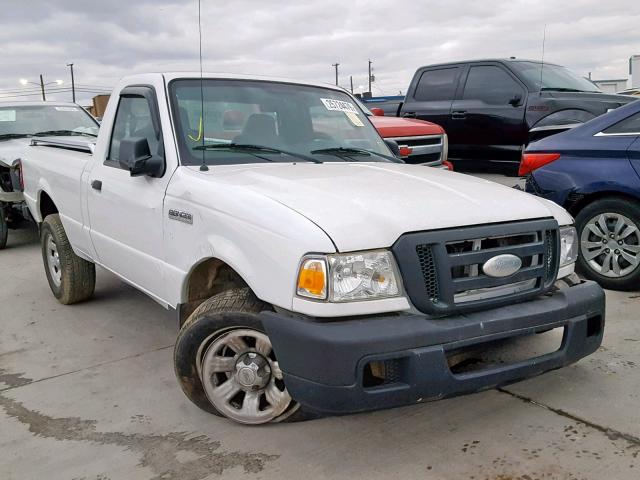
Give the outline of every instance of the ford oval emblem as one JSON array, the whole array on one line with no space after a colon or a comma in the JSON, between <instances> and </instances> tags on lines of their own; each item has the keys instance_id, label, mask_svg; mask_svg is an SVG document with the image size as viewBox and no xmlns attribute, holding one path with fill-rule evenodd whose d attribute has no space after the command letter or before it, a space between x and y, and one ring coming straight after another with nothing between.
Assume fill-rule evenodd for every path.
<instances>
[{"instance_id":1,"label":"ford oval emblem","mask_svg":"<svg viewBox=\"0 0 640 480\"><path fill-rule=\"evenodd\" d=\"M522 265L521 259L517 256L510 254L503 254L491 258L483 264L482 269L485 274L491 277L507 277L512 275L520 269Z\"/></svg>"}]
</instances>

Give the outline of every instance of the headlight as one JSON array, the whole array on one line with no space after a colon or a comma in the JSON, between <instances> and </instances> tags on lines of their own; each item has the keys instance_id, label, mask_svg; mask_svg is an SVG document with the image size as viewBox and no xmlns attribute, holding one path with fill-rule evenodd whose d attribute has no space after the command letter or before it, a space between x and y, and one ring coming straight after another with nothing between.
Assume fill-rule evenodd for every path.
<instances>
[{"instance_id":1,"label":"headlight","mask_svg":"<svg viewBox=\"0 0 640 480\"><path fill-rule=\"evenodd\" d=\"M577 260L578 254L578 239L576 229L572 226L568 227L560 227L560 268L573 263Z\"/></svg>"},{"instance_id":2,"label":"headlight","mask_svg":"<svg viewBox=\"0 0 640 480\"><path fill-rule=\"evenodd\" d=\"M336 254L323 257L304 257L298 276L298 282L297 295L305 297L319 299L327 299L332 302L341 302L382 298L398 296L400 292L397 269L394 259L391 253L387 251L370 251L345 254ZM321 283L319 275L324 275L325 281ZM328 287L323 291L319 288L322 284Z\"/></svg>"}]
</instances>

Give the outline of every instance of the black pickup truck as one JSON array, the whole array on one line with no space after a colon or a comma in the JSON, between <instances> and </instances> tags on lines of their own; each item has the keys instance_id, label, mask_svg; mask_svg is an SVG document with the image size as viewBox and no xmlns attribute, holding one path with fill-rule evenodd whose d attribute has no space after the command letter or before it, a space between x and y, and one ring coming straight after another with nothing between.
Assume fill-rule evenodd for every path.
<instances>
[{"instance_id":1,"label":"black pickup truck","mask_svg":"<svg viewBox=\"0 0 640 480\"><path fill-rule=\"evenodd\" d=\"M559 65L516 59L490 59L459 62L425 66L417 70L410 84L404 102L381 102L371 106L381 107L387 115L415 118L439 124L448 133L450 161L472 160L475 164L480 160L495 162L507 162L515 166L519 163L523 147L530 142L568 129L634 100L631 96L603 94L595 84ZM505 164L506 170L512 170Z\"/></svg>"}]
</instances>

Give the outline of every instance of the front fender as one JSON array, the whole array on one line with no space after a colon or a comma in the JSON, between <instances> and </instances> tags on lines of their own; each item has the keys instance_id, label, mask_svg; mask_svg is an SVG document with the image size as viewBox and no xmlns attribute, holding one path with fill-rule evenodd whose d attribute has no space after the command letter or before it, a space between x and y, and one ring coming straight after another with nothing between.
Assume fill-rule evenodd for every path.
<instances>
[{"instance_id":1,"label":"front fender","mask_svg":"<svg viewBox=\"0 0 640 480\"><path fill-rule=\"evenodd\" d=\"M190 274L196 266L207 259L214 258L226 263L245 281L260 300L291 311L295 287L295 280L300 259L307 253L334 253L335 247L326 233L304 216L282 204L239 185L212 181L205 177L180 167L175 173L165 197L164 210L165 261L167 265L167 300L174 306L186 301L186 284ZM191 222L178 221L168 215L170 209L192 215Z\"/></svg>"}]
</instances>

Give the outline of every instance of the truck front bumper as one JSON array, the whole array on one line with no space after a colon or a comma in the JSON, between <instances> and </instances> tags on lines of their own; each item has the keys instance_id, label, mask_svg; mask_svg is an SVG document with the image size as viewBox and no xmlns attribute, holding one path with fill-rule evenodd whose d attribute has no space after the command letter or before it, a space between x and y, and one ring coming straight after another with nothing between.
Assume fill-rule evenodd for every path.
<instances>
[{"instance_id":1,"label":"truck front bumper","mask_svg":"<svg viewBox=\"0 0 640 480\"><path fill-rule=\"evenodd\" d=\"M603 290L594 282L584 282L526 302L484 311L436 319L424 315L412 314L385 315L328 322L292 314L262 312L261 319L277 354L287 388L294 399L312 409L333 414L358 412L411 404L487 389L537 375L572 363L594 352L602 344L605 316L605 299ZM532 334L558 327L565 328L561 345L557 351L514 363L494 365L482 370L455 374L449 366L448 357L452 352L467 348L481 347L487 342ZM371 387L367 386L365 367L372 362L381 362L392 375L383 384Z\"/></svg>"}]
</instances>

